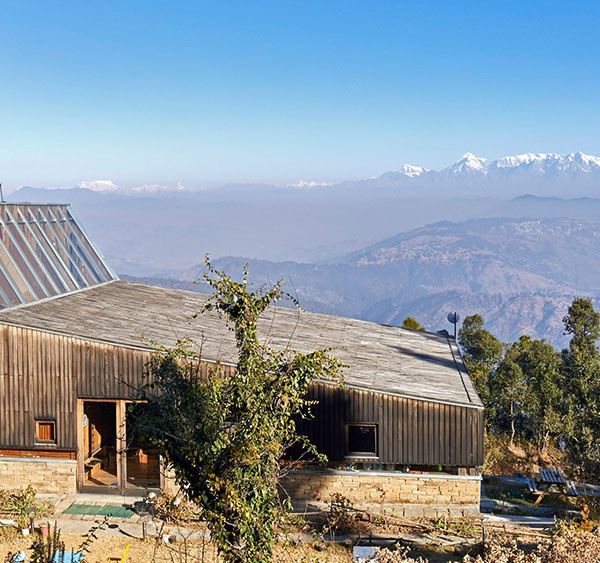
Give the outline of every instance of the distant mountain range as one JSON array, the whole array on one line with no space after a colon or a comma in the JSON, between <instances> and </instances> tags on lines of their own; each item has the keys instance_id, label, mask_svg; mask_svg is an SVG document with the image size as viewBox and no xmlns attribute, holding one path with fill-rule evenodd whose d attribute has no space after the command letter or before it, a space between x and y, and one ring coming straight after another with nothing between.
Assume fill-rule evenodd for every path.
<instances>
[{"instance_id":1,"label":"distant mountain range","mask_svg":"<svg viewBox=\"0 0 600 563\"><path fill-rule=\"evenodd\" d=\"M473 193L477 190L494 188L496 195L512 195L527 192L539 195L597 195L600 191L600 158L579 152L569 154L545 153L529 153L513 156L508 156L491 161L468 152L453 164L440 170L429 170L421 166L406 164L397 171L387 172L377 177L345 183L348 186L367 188L379 188L390 187L429 191L450 190L454 193Z\"/></svg>"},{"instance_id":2,"label":"distant mountain range","mask_svg":"<svg viewBox=\"0 0 600 563\"><path fill-rule=\"evenodd\" d=\"M134 196L155 195L160 196L166 193L182 193L200 191L238 191L278 189L318 190L361 189L405 189L405 195L423 195L423 191L440 193L440 189L455 195L475 194L476 190L494 188L496 196L512 196L528 192L538 195L588 196L600 194L600 158L580 152L566 154L550 153L528 153L512 156L507 156L491 161L468 152L453 164L440 170L430 170L422 166L403 164L398 171L389 171L374 177L335 183L325 181L303 180L283 186L272 186L264 184L230 184L209 190L200 190L188 188L180 183L174 185L146 184L135 186L121 186L111 180L94 180L81 182L75 189L83 189L98 192Z\"/></svg>"},{"instance_id":3,"label":"distant mountain range","mask_svg":"<svg viewBox=\"0 0 600 563\"><path fill-rule=\"evenodd\" d=\"M559 343L564 342L561 319L572 296L580 294L598 298L600 287L600 199L521 196L510 199L498 197L455 197L440 191L429 194L414 187L407 191L421 192L418 197L396 187L328 186L304 189L233 185L199 192L158 192L134 196L116 191L102 192L85 189L55 190L24 188L11 195L11 201L69 202L118 273L125 276L135 276L154 283L199 289L192 283L202 271L196 266L208 252L219 267L238 274L246 261L250 262L253 280L269 283L284 276L306 309L397 324L407 315L415 316L431 330L447 327L445 315L452 308L463 315L480 311L499 336L509 342L524 332ZM468 157L456 173L484 174ZM406 168L405 172L418 178L423 174ZM486 170L496 168L480 162Z\"/></svg>"},{"instance_id":4,"label":"distant mountain range","mask_svg":"<svg viewBox=\"0 0 600 563\"><path fill-rule=\"evenodd\" d=\"M84 189L49 190L25 187L10 195L10 201L51 202L66 202L70 203L106 256L120 273L139 275L164 274L166 270L182 269L200 261L207 252L214 257L232 255L280 261L319 262L329 261L399 232L444 219L460 220L483 214L503 201L489 198L459 198L437 197L421 198L407 197L400 191L392 189L377 193L363 190L287 189L258 185L244 187L231 185L218 189L195 192L162 192L133 196L116 192L101 192Z\"/></svg>"},{"instance_id":5,"label":"distant mountain range","mask_svg":"<svg viewBox=\"0 0 600 563\"><path fill-rule=\"evenodd\" d=\"M484 177L503 179L516 176L551 177L556 178L563 177L596 175L600 178L600 158L579 152L562 155L555 153L529 153L513 156L508 156L492 161L467 153L452 165L439 171L434 171L408 164L403 166L400 171L391 174L412 179L419 177L423 178L428 176L432 177L462 179L473 177Z\"/></svg>"}]
</instances>

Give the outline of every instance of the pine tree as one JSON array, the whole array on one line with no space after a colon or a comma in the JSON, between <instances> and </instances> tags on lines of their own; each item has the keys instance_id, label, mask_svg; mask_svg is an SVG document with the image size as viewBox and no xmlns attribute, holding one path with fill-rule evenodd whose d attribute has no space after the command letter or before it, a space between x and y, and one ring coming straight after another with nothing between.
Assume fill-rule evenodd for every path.
<instances>
[{"instance_id":1,"label":"pine tree","mask_svg":"<svg viewBox=\"0 0 600 563\"><path fill-rule=\"evenodd\" d=\"M458 340L461 347L467 368L476 388L485 406L489 405L490 394L488 380L501 358L503 347L501 342L487 330L483 328L484 320L480 315L476 314L466 317L458 334Z\"/></svg>"},{"instance_id":2,"label":"pine tree","mask_svg":"<svg viewBox=\"0 0 600 563\"><path fill-rule=\"evenodd\" d=\"M564 389L566 395L564 403L565 433L571 455L585 473L596 471L600 465L600 357L596 343L600 335L600 315L594 308L591 299L579 297L574 299L568 310L568 314L563 319L566 333L571 335L569 347L562 352Z\"/></svg>"}]
</instances>

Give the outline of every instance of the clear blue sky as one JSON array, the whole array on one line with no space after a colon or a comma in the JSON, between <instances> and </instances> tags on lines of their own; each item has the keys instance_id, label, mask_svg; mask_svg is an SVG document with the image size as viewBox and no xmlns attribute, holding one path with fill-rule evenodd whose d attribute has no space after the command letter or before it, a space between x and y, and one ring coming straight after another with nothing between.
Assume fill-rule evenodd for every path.
<instances>
[{"instance_id":1,"label":"clear blue sky","mask_svg":"<svg viewBox=\"0 0 600 563\"><path fill-rule=\"evenodd\" d=\"M181 182L197 186L232 181L292 182L299 179L337 180L375 175L409 162L435 168L447 165L468 150L489 158L529 151L584 152L600 154L600 2L456 2L350 1L138 2L22 1L0 1L0 176L6 185L69 186L84 180L109 179L121 184Z\"/></svg>"}]
</instances>

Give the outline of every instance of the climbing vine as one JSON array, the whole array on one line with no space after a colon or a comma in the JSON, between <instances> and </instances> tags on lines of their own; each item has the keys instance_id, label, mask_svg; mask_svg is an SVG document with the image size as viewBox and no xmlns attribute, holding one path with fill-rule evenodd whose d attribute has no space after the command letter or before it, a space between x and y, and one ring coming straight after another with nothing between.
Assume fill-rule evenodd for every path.
<instances>
[{"instance_id":1,"label":"climbing vine","mask_svg":"<svg viewBox=\"0 0 600 563\"><path fill-rule=\"evenodd\" d=\"M136 414L137 429L163 456L185 494L198 505L222 556L226 561L242 563L271 561L277 525L286 516L286 503L281 501L278 488L284 454L292 444L302 443L305 450L318 455L313 445L297 434L295 420L300 416L310 416L310 402L305 398L309 385L317 379L341 382L341 362L326 349L303 354L290 350L275 349L259 338L259 319L268 307L289 296L282 289L281 282L270 288L263 287L253 291L248 288L246 267L240 283L213 268L207 258L205 281L215 290L204 309L216 311L234 333L237 349L237 362L234 370L218 363L209 368L202 360L201 344L182 340L173 348L159 347L148 367L149 383L140 391L140 399L147 401L147 408ZM196 317L201 324L202 311Z\"/></svg>"}]
</instances>

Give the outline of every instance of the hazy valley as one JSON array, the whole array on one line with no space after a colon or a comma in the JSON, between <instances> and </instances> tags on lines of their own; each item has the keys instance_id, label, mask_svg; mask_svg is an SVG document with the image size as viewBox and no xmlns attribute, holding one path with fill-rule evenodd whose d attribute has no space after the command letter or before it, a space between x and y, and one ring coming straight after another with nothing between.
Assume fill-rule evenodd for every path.
<instances>
[{"instance_id":1,"label":"hazy valley","mask_svg":"<svg viewBox=\"0 0 600 563\"><path fill-rule=\"evenodd\" d=\"M209 254L217 266L237 275L248 261L253 283L268 283L284 277L288 287L306 309L399 325L407 315L416 317L431 330L450 328L444 317L449 310L456 310L463 316L479 311L497 336L509 342L524 332L560 344L564 341L561 320L573 295L600 296L600 199L589 197L544 197L533 195L509 197L514 188L526 184L535 192L558 192L566 196L583 194L600 181L600 159L576 153L572 155L524 155L488 162L468 154L449 168L435 172L407 165L399 171L345 184L284 187L261 185L228 185L216 189L195 191L159 189L127 191L105 182L88 183L85 188L55 190L23 188L12 194L12 201L69 202L84 221L90 233L120 275L161 285L203 289L192 283L202 275L204 254ZM464 194L477 183L486 197L474 197Z\"/></svg>"}]
</instances>

